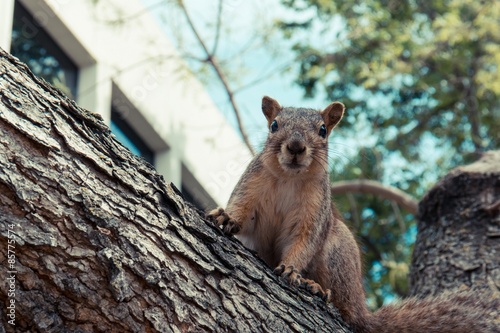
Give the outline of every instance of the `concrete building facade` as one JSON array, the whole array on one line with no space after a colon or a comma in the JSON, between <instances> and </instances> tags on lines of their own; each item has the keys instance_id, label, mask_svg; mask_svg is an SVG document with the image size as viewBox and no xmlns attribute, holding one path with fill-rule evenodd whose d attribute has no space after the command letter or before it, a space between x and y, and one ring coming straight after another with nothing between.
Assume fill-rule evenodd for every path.
<instances>
[{"instance_id":1,"label":"concrete building facade","mask_svg":"<svg viewBox=\"0 0 500 333\"><path fill-rule=\"evenodd\" d=\"M250 153L239 136L222 115L202 85L192 74L164 33L160 25L148 12L139 0L1 0L0 5L0 47L18 57L33 41L41 44L30 50L43 60L43 66L35 59L27 59L29 65L43 76L44 70L51 67L54 61L46 56L47 52L53 54L58 67L55 81L62 84L79 105L93 112L100 113L120 141L154 165L160 174L180 188L187 198L204 208L225 204L233 188L251 157Z\"/></svg>"}]
</instances>

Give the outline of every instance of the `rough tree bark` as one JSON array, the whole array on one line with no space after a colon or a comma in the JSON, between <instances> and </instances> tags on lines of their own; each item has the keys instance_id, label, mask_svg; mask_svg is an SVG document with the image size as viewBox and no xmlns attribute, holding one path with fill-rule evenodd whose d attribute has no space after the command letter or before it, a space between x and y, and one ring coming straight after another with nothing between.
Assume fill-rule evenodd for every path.
<instances>
[{"instance_id":1,"label":"rough tree bark","mask_svg":"<svg viewBox=\"0 0 500 333\"><path fill-rule=\"evenodd\" d=\"M135 332L270 331L277 332L300 331L350 332L334 308L304 291L290 286L273 275L271 269L234 239L228 238L206 222L186 203L173 185L168 183L147 164L134 156L115 140L99 117L82 109L32 74L26 66L0 50L0 274L2 281L0 285L0 332Z\"/></svg>"},{"instance_id":2,"label":"rough tree bark","mask_svg":"<svg viewBox=\"0 0 500 333\"><path fill-rule=\"evenodd\" d=\"M272 270L234 239L228 238L201 218L198 213L186 204L174 186L168 183L149 165L136 157L114 139L100 117L81 109L71 101L32 74L26 66L2 51L0 58L0 273L2 279L0 286L1 320L0 331L33 332L129 332L274 331L324 331L349 332L334 308L306 292L289 286L273 275ZM15 314L14 325L9 324L9 314ZM15 311L8 307L13 302Z\"/></svg>"},{"instance_id":3,"label":"rough tree bark","mask_svg":"<svg viewBox=\"0 0 500 333\"><path fill-rule=\"evenodd\" d=\"M480 160L472 164L456 168L430 190L420 203L418 218L418 234L414 250L410 275L411 295L436 295L440 290L465 287L490 289L500 298L500 151L493 151L484 154Z\"/></svg>"}]
</instances>

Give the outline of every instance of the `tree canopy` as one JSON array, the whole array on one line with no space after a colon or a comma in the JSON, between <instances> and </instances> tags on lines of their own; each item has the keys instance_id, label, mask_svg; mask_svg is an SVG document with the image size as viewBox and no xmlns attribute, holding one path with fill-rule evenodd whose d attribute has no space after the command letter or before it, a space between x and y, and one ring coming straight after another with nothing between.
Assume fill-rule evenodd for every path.
<instances>
[{"instance_id":1,"label":"tree canopy","mask_svg":"<svg viewBox=\"0 0 500 333\"><path fill-rule=\"evenodd\" d=\"M293 45L301 65L297 82L304 88L307 95L314 95L317 89L324 88L331 99L341 99L350 105L351 114L347 120L353 126L360 114L365 114L375 133L380 134L379 142L389 150L398 149L407 160L417 160L423 158L418 149L425 136L430 136L438 146L447 145L448 158L454 164L461 161L460 155L483 151L497 147L500 130L500 123L493 120L500 113L500 72L498 66L500 59L500 3L493 0L479 2L470 0L412 1L381 1L377 0L332 2L316 0L283 0L284 4L298 10L315 8L314 14L307 22L281 22L282 27L286 33L296 29L310 29L321 22L322 40L318 43L302 39ZM336 30L334 20L342 26L338 33L332 35L330 30Z\"/></svg>"}]
</instances>

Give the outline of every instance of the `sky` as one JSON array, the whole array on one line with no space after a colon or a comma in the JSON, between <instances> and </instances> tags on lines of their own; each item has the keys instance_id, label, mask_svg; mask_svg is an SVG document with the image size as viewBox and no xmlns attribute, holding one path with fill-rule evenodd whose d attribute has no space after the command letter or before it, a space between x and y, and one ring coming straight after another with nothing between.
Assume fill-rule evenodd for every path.
<instances>
[{"instance_id":1,"label":"sky","mask_svg":"<svg viewBox=\"0 0 500 333\"><path fill-rule=\"evenodd\" d=\"M242 112L242 119L253 146L260 150L267 134L267 125L260 108L262 96L267 95L277 100L284 106L299 106L320 109L326 107L329 103L321 93L312 99L303 99L303 90L294 83L294 70L284 73L276 69L288 64L293 64L293 55L288 52L286 43L277 30L270 27L277 18L284 17L297 17L296 13L287 10L281 6L279 0L244 1L240 0L225 0L223 10L221 36L216 54L219 60L228 64L230 68L232 88L236 89L260 78L265 78L256 84L237 92L236 100ZM159 0L143 0L143 2L164 28L165 32L180 50L192 50L193 56L202 54L191 32L179 12L172 9L173 5L157 5ZM210 25L217 17L217 1L195 0L185 0L186 6L203 38L211 48L214 43L215 27ZM236 129L236 120L226 94L219 83L211 81L209 85L205 82L207 90L221 111ZM264 44L255 38L254 33L256 29L269 38L271 42ZM196 61L187 61L194 68L199 67ZM245 54L240 54L241 49L246 49Z\"/></svg>"}]
</instances>

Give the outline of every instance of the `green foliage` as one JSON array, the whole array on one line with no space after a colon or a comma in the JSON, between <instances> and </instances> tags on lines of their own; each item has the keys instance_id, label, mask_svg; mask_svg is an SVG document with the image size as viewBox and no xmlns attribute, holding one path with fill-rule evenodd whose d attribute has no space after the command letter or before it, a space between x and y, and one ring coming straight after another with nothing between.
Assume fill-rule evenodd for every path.
<instances>
[{"instance_id":1,"label":"green foliage","mask_svg":"<svg viewBox=\"0 0 500 333\"><path fill-rule=\"evenodd\" d=\"M398 147L407 159L417 158L415 149L423 132L431 132L441 144L444 138L451 141L458 155L494 148L500 134L500 123L492 121L499 111L500 81L500 2L493 0L479 2L470 0L454 1L381 1L377 0L336 2L316 0L285 0L285 4L299 8L315 7L317 15L327 27L336 16L341 17L342 33L336 36L324 29L320 43L311 43L311 39L302 39L296 43L294 48L300 61L299 84L303 86L307 95L313 95L320 86L325 89L331 99L341 99L349 105L351 114L367 113L372 124L382 129L393 128L398 132L393 138L384 142L389 149ZM368 103L366 96L370 98L385 98L389 100L391 108L383 109ZM295 22L281 22L280 26L290 35L290 29L309 29L310 25L302 25ZM365 93L362 99L356 98L361 87ZM457 155L455 163L462 161ZM415 123L411 128L407 128L410 123Z\"/></svg>"},{"instance_id":2,"label":"green foliage","mask_svg":"<svg viewBox=\"0 0 500 333\"><path fill-rule=\"evenodd\" d=\"M305 97L325 93L330 100L340 100L346 104L348 111L340 130L362 153L352 155L336 179L367 178L380 180L419 197L440 177L452 167L469 161L485 150L500 148L500 2L493 0L478 1L464 0L411 1L405 0L326 1L322 0L281 0L285 6L302 14L300 22L282 21L278 23L287 38L291 39L298 64L298 84L304 88ZM392 286L393 292L404 291L405 279L400 276L407 270L414 228L413 216L396 213L391 205L366 196L356 196L354 201L348 198L335 198L348 219L357 230L367 256L368 288L372 293L370 299L379 305L390 293L388 286ZM372 139L361 143L359 131L367 131Z\"/></svg>"}]
</instances>

